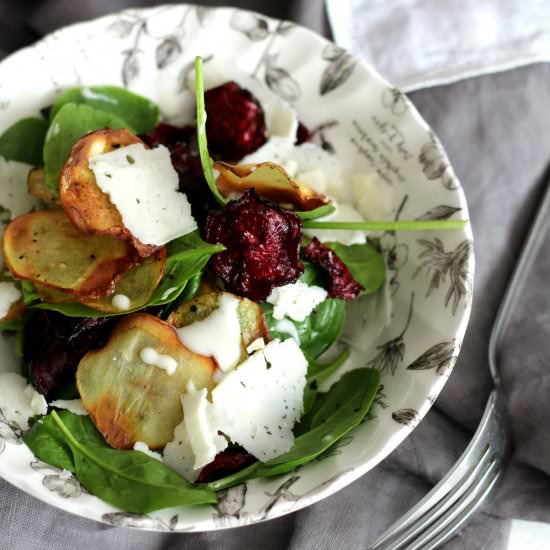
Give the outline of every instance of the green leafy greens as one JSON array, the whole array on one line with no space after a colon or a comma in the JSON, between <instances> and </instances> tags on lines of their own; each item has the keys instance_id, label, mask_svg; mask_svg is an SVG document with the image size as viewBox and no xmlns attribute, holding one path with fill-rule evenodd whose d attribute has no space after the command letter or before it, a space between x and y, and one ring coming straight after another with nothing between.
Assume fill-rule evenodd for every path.
<instances>
[{"instance_id":1,"label":"green leafy greens","mask_svg":"<svg viewBox=\"0 0 550 550\"><path fill-rule=\"evenodd\" d=\"M210 490L191 485L173 470L161 462L141 452L135 451L123 451L111 448L97 431L89 418L64 411L60 413L53 411L50 415L38 421L23 438L31 450L42 460L59 468L63 468L74 473L82 485L93 494L113 505L134 513L143 514L164 508L180 505L213 504L217 502L216 495Z\"/></svg>"},{"instance_id":2,"label":"green leafy greens","mask_svg":"<svg viewBox=\"0 0 550 550\"><path fill-rule=\"evenodd\" d=\"M47 122L43 119L39 118L26 118L19 121L4 131L0 137L0 155L7 160L11 160L38 166L42 165L42 150L48 126Z\"/></svg>"}]
</instances>

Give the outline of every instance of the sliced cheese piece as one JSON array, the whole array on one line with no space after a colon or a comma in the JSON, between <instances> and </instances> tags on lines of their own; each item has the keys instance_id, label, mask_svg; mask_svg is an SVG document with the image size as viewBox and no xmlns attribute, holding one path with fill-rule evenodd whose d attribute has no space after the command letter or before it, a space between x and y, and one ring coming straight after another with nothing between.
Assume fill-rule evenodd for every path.
<instances>
[{"instance_id":1,"label":"sliced cheese piece","mask_svg":"<svg viewBox=\"0 0 550 550\"><path fill-rule=\"evenodd\" d=\"M226 375L212 391L212 400L219 423L219 429L235 443L242 445L246 450L262 461L267 461L289 450L292 446L294 439L292 431L295 422L300 418L303 408L303 392L306 382L307 360L295 342L290 339L284 341L274 340L267 345L264 350L256 352L238 367Z\"/></svg>"},{"instance_id":2,"label":"sliced cheese piece","mask_svg":"<svg viewBox=\"0 0 550 550\"><path fill-rule=\"evenodd\" d=\"M17 288L16 284L12 282L0 282L0 320L6 317L12 305L20 299L22 295L21 291Z\"/></svg>"},{"instance_id":3,"label":"sliced cheese piece","mask_svg":"<svg viewBox=\"0 0 550 550\"><path fill-rule=\"evenodd\" d=\"M184 327L177 329L178 338L190 350L201 355L213 357L221 370L225 372L234 367L241 358L242 348L242 341L240 324L238 314L239 299L228 293L220 293L218 300L218 307L205 318Z\"/></svg>"},{"instance_id":4,"label":"sliced cheese piece","mask_svg":"<svg viewBox=\"0 0 550 550\"><path fill-rule=\"evenodd\" d=\"M196 390L192 381L190 381L187 388L187 393L182 396L182 404L185 426L193 453L195 458L193 468L199 469L213 461L217 453L222 451L227 447L228 443L224 437L218 434L217 426L220 422L220 419L216 418L216 411L212 404L207 400L207 389Z\"/></svg>"},{"instance_id":5,"label":"sliced cheese piece","mask_svg":"<svg viewBox=\"0 0 550 550\"><path fill-rule=\"evenodd\" d=\"M322 242L338 242L345 245L358 244L362 244L366 242L367 235L366 231L349 230L311 229L304 229L303 231L307 236L316 237ZM361 222L365 221L361 215L354 207L349 204L343 203L334 203L335 211L330 214L319 219L319 221L332 221Z\"/></svg>"},{"instance_id":6,"label":"sliced cheese piece","mask_svg":"<svg viewBox=\"0 0 550 550\"><path fill-rule=\"evenodd\" d=\"M178 175L172 165L168 149L162 146L147 150L143 144L132 144L104 154L93 156L89 159L89 167L94 173L97 185L105 193L109 195L110 200L121 215L124 225L138 240L145 244L160 246L176 238L187 234L196 229L196 223L191 213L190 205L185 194L178 192Z\"/></svg>"},{"instance_id":7,"label":"sliced cheese piece","mask_svg":"<svg viewBox=\"0 0 550 550\"><path fill-rule=\"evenodd\" d=\"M356 174L352 176L352 186L356 200L357 208L364 218L370 221L386 221L393 218L392 214L396 204L396 193L394 188L375 173L370 174Z\"/></svg>"},{"instance_id":8,"label":"sliced cheese piece","mask_svg":"<svg viewBox=\"0 0 550 550\"><path fill-rule=\"evenodd\" d=\"M7 421L14 424L25 432L29 427L29 419L37 415L46 415L48 406L44 396L40 394L30 385L24 377L16 373L0 373L0 410Z\"/></svg>"},{"instance_id":9,"label":"sliced cheese piece","mask_svg":"<svg viewBox=\"0 0 550 550\"><path fill-rule=\"evenodd\" d=\"M0 204L6 212L6 219L11 219L30 211L34 208L39 210L41 202L27 192L27 180L29 172L33 166L27 164L15 161L9 161L0 156L0 181L2 184L0 187Z\"/></svg>"},{"instance_id":10,"label":"sliced cheese piece","mask_svg":"<svg viewBox=\"0 0 550 550\"><path fill-rule=\"evenodd\" d=\"M313 285L308 285L300 281L295 281L297 282L274 288L266 300L273 305L273 317L278 320L288 317L296 321L301 322L313 311L316 306L326 299L327 295L327 291L321 287Z\"/></svg>"},{"instance_id":11,"label":"sliced cheese piece","mask_svg":"<svg viewBox=\"0 0 550 550\"><path fill-rule=\"evenodd\" d=\"M87 416L88 414L81 400L82 399L78 399L66 400L60 399L60 400L51 401L50 405L59 409L67 410L75 414L83 416Z\"/></svg>"},{"instance_id":12,"label":"sliced cheese piece","mask_svg":"<svg viewBox=\"0 0 550 550\"><path fill-rule=\"evenodd\" d=\"M176 427L174 431L174 437L165 447L163 453L163 462L181 475L188 481L192 483L196 481L200 473L200 469L194 469L195 457L190 441L184 419Z\"/></svg>"}]
</instances>

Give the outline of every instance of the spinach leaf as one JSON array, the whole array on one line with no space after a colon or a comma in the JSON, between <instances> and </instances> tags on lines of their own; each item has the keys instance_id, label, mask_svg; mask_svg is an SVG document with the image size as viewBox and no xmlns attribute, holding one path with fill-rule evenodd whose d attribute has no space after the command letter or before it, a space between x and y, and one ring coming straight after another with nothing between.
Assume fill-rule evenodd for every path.
<instances>
[{"instance_id":1,"label":"spinach leaf","mask_svg":"<svg viewBox=\"0 0 550 550\"><path fill-rule=\"evenodd\" d=\"M4 131L0 137L0 155L6 159L26 163L35 166L39 166L43 164L43 146L48 126L47 122L40 118L26 118L19 121Z\"/></svg>"},{"instance_id":2,"label":"spinach leaf","mask_svg":"<svg viewBox=\"0 0 550 550\"><path fill-rule=\"evenodd\" d=\"M300 322L284 318L282 322L273 318L273 306L268 303L260 303L271 335L275 338L285 339L291 336L296 338L301 349L309 356L316 358L329 348L339 337L344 324L346 311L345 302L341 300L327 298L320 304L314 310L304 321Z\"/></svg>"},{"instance_id":3,"label":"spinach leaf","mask_svg":"<svg viewBox=\"0 0 550 550\"><path fill-rule=\"evenodd\" d=\"M374 369L363 368L350 371L344 375L326 394L319 395L312 410L312 414L308 415L310 419L308 430L296 437L293 447L286 453L267 462L259 465L255 472L256 477L268 477L288 472L314 459L353 428L358 425L365 416L371 406L379 386L379 372Z\"/></svg>"},{"instance_id":4,"label":"spinach leaf","mask_svg":"<svg viewBox=\"0 0 550 550\"><path fill-rule=\"evenodd\" d=\"M98 110L84 104L79 105L68 103L60 109L52 120L47 133L43 151L45 168L46 185L56 193L59 193L59 178L61 170L72 148L79 139L90 132L107 127L114 129L120 129L128 127L127 123L113 114Z\"/></svg>"},{"instance_id":5,"label":"spinach leaf","mask_svg":"<svg viewBox=\"0 0 550 550\"><path fill-rule=\"evenodd\" d=\"M130 512L142 514L171 506L216 503L217 499L212 491L191 485L174 471L161 462L143 453L135 451L122 451L109 447L97 431L88 417L80 417L64 411L60 414L54 411L49 416L53 422L48 422L44 431L45 418L33 438L26 436L25 440L33 452L43 460L53 465L73 471L80 482L91 493L107 502ZM70 462L67 447L73 457ZM33 433L34 427L29 433Z\"/></svg>"},{"instance_id":6,"label":"spinach leaf","mask_svg":"<svg viewBox=\"0 0 550 550\"><path fill-rule=\"evenodd\" d=\"M190 279L202 271L213 254L223 251L225 247L220 244L209 244L202 240L196 231L174 240L168 244L168 255L164 274L148 305L153 306L162 305L173 301L180 296Z\"/></svg>"},{"instance_id":7,"label":"spinach leaf","mask_svg":"<svg viewBox=\"0 0 550 550\"><path fill-rule=\"evenodd\" d=\"M53 121L55 117L62 107L69 103L76 104L84 104L104 112L113 114L125 122L128 129L134 133L148 133L155 129L159 113L159 109L157 105L146 98L119 87L111 86L75 87L67 91L58 98L53 105L50 114L50 121Z\"/></svg>"},{"instance_id":8,"label":"spinach leaf","mask_svg":"<svg viewBox=\"0 0 550 550\"><path fill-rule=\"evenodd\" d=\"M360 295L370 294L383 286L385 279L385 263L382 256L371 243L367 242L363 244L344 245L337 242L324 243L336 253L336 254L349 269L354 279L361 284L364 288Z\"/></svg>"}]
</instances>

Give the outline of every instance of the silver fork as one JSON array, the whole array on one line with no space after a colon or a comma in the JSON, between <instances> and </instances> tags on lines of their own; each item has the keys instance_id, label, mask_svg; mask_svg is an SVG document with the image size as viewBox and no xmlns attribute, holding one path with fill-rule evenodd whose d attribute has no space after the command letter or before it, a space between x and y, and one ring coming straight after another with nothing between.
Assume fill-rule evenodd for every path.
<instances>
[{"instance_id":1,"label":"silver fork","mask_svg":"<svg viewBox=\"0 0 550 550\"><path fill-rule=\"evenodd\" d=\"M489 367L496 387L490 396L480 423L469 445L450 471L420 502L390 527L370 546L368 550L429 550L437 548L449 540L460 531L491 493L502 472L510 450L510 440L498 369L498 351L504 332L524 283L525 277L544 239L550 213L550 185L548 185L534 222L530 230L519 261L512 276L492 329L489 345Z\"/></svg>"}]
</instances>

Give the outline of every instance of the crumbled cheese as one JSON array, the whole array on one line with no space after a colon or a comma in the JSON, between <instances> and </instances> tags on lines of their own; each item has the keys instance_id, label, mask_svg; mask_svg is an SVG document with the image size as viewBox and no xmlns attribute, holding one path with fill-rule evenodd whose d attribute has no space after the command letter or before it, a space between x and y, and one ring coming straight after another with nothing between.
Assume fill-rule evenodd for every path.
<instances>
[{"instance_id":1,"label":"crumbled cheese","mask_svg":"<svg viewBox=\"0 0 550 550\"><path fill-rule=\"evenodd\" d=\"M178 191L178 175L172 165L168 148L161 146L148 150L142 144L134 144L100 155L89 158L89 167L94 173L99 188L109 195L111 201L120 213L123 223L134 236L144 244L163 245L196 229L196 223L191 214L191 208L186 196Z\"/></svg>"},{"instance_id":2,"label":"crumbled cheese","mask_svg":"<svg viewBox=\"0 0 550 550\"><path fill-rule=\"evenodd\" d=\"M225 449L228 443L226 439L218 434L217 424L220 422L216 417L216 412L212 404L207 399L207 392L206 388L196 390L192 381L188 382L187 393L182 396L182 405L183 409L185 426L189 439L190 444L195 458L193 468L198 469L213 461L217 453Z\"/></svg>"},{"instance_id":3,"label":"crumbled cheese","mask_svg":"<svg viewBox=\"0 0 550 550\"><path fill-rule=\"evenodd\" d=\"M2 213L2 219L11 219L28 212L34 208L40 209L40 201L27 191L27 180L29 172L32 168L29 164L13 161L9 161L0 155L0 181L2 184L0 187L0 205L3 209L0 213Z\"/></svg>"},{"instance_id":4,"label":"crumbled cheese","mask_svg":"<svg viewBox=\"0 0 550 550\"><path fill-rule=\"evenodd\" d=\"M0 409L8 422L12 422L18 426L21 430L27 430L29 426L28 422L31 417L38 415L46 415L48 406L44 396L40 394L29 384L25 378L18 374L14 373L0 373Z\"/></svg>"},{"instance_id":5,"label":"crumbled cheese","mask_svg":"<svg viewBox=\"0 0 550 550\"><path fill-rule=\"evenodd\" d=\"M176 370L178 365L177 360L170 356L171 355L159 354L154 348L148 347L140 349L140 358L145 364L157 367L166 371L168 375L172 375Z\"/></svg>"},{"instance_id":6,"label":"crumbled cheese","mask_svg":"<svg viewBox=\"0 0 550 550\"><path fill-rule=\"evenodd\" d=\"M265 348L265 342L263 338L264 337L261 337L257 338L253 341L247 346L246 350L248 354L252 354L254 352Z\"/></svg>"},{"instance_id":7,"label":"crumbled cheese","mask_svg":"<svg viewBox=\"0 0 550 550\"><path fill-rule=\"evenodd\" d=\"M189 482L195 482L200 473L200 469L194 469L195 457L190 442L188 433L185 424L185 420L182 420L176 427L174 431L174 438L165 447L163 453L163 459L164 463L173 469L185 478Z\"/></svg>"},{"instance_id":8,"label":"crumbled cheese","mask_svg":"<svg viewBox=\"0 0 550 550\"><path fill-rule=\"evenodd\" d=\"M304 229L303 233L311 237L316 237L322 242L338 242L346 245L357 244L362 244L366 242L367 235L366 231L347 230L313 229ZM349 204L341 203L339 204L334 204L336 210L330 214L319 219L319 221L337 221L360 222L365 221L356 209Z\"/></svg>"},{"instance_id":9,"label":"crumbled cheese","mask_svg":"<svg viewBox=\"0 0 550 550\"><path fill-rule=\"evenodd\" d=\"M0 320L7 316L11 306L21 298L22 294L15 284L11 282L0 282Z\"/></svg>"},{"instance_id":10,"label":"crumbled cheese","mask_svg":"<svg viewBox=\"0 0 550 550\"><path fill-rule=\"evenodd\" d=\"M277 320L283 319L285 316L301 323L313 311L315 307L326 299L327 295L326 290L321 287L313 285L310 286L300 281L295 281L297 282L274 288L266 300L273 305L273 317Z\"/></svg>"},{"instance_id":11,"label":"crumbled cheese","mask_svg":"<svg viewBox=\"0 0 550 550\"><path fill-rule=\"evenodd\" d=\"M395 191L393 187L376 174L372 174L356 174L351 177L352 185L355 196L358 211L369 221L384 221L392 219L392 213L396 203Z\"/></svg>"},{"instance_id":12,"label":"crumbled cheese","mask_svg":"<svg viewBox=\"0 0 550 550\"><path fill-rule=\"evenodd\" d=\"M113 306L117 309L123 311L127 310L130 308L131 302L129 297L125 295L121 294L115 294L112 299L111 301Z\"/></svg>"},{"instance_id":13,"label":"crumbled cheese","mask_svg":"<svg viewBox=\"0 0 550 550\"><path fill-rule=\"evenodd\" d=\"M133 450L141 452L157 460L162 462L163 460L161 454L156 452L152 451L145 442L140 441L136 441L133 447Z\"/></svg>"},{"instance_id":14,"label":"crumbled cheese","mask_svg":"<svg viewBox=\"0 0 550 550\"><path fill-rule=\"evenodd\" d=\"M78 415L84 416L88 415L88 413L80 399L64 400L60 399L60 400L51 401L50 405L59 409L64 409Z\"/></svg>"},{"instance_id":15,"label":"crumbled cheese","mask_svg":"<svg viewBox=\"0 0 550 550\"><path fill-rule=\"evenodd\" d=\"M295 179L299 182L308 186L320 193L325 193L327 189L327 181L325 176L322 171L318 168L308 170L304 171L297 174Z\"/></svg>"},{"instance_id":16,"label":"crumbled cheese","mask_svg":"<svg viewBox=\"0 0 550 550\"><path fill-rule=\"evenodd\" d=\"M218 428L234 442L239 444L261 461L266 461L282 454L290 449L294 440L292 430L295 423L300 417L303 409L303 392L306 382L307 360L293 339L283 341L275 340L266 345L264 350L256 352L234 370L224 376L223 380L212 390L212 400L219 423Z\"/></svg>"},{"instance_id":17,"label":"crumbled cheese","mask_svg":"<svg viewBox=\"0 0 550 550\"><path fill-rule=\"evenodd\" d=\"M221 293L218 300L218 307L204 319L178 329L177 332L179 340L190 350L199 354L213 357L220 369L226 372L235 366L241 358L242 352L242 342L238 311L239 299L227 293Z\"/></svg>"}]
</instances>

